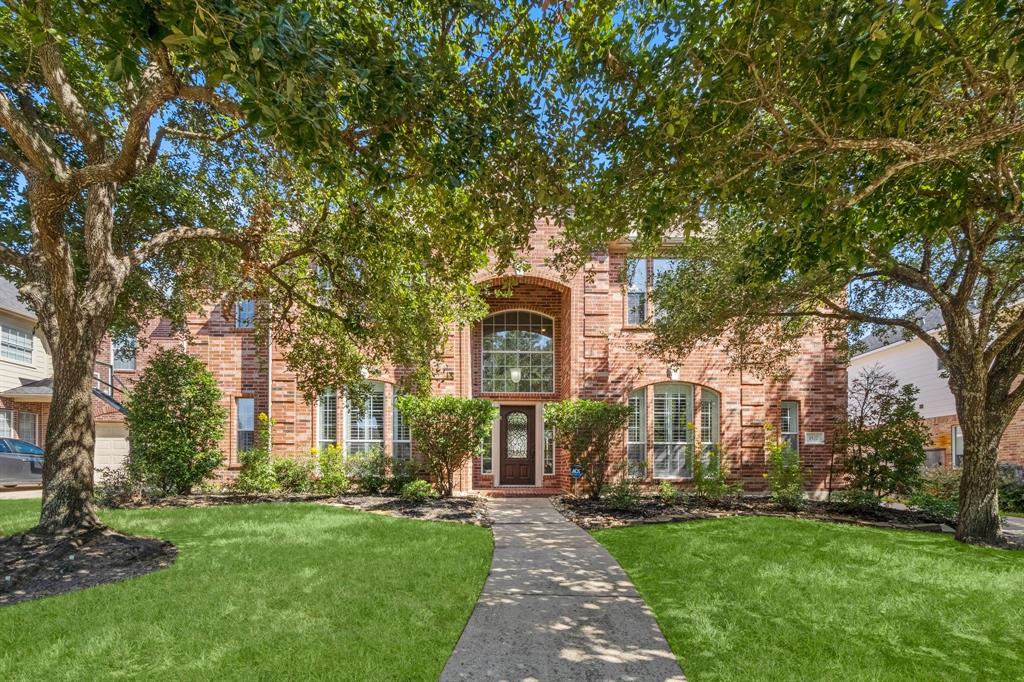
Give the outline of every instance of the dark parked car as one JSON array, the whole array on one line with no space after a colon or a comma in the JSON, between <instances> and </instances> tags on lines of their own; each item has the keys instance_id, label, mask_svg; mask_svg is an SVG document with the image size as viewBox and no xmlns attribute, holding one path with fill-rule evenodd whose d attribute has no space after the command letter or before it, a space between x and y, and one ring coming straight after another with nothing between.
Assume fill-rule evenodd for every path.
<instances>
[{"instance_id":1,"label":"dark parked car","mask_svg":"<svg viewBox=\"0 0 1024 682\"><path fill-rule=\"evenodd\" d=\"M44 450L26 441L10 438L0 438L0 485L7 487L12 487L20 485L41 485L42 479Z\"/></svg>"}]
</instances>

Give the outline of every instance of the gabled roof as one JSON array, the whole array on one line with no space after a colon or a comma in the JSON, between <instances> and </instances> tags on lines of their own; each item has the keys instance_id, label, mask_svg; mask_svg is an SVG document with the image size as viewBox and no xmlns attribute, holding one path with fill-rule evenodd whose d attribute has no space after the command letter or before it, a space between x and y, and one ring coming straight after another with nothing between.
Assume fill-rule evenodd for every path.
<instances>
[{"instance_id":1,"label":"gabled roof","mask_svg":"<svg viewBox=\"0 0 1024 682\"><path fill-rule=\"evenodd\" d=\"M905 340L907 332L901 328L889 328L876 334L869 335L860 341L864 348L861 354L875 350ZM914 317L925 331L932 331L945 325L941 312L937 307L927 310L919 309L908 314L908 317Z\"/></svg>"},{"instance_id":2,"label":"gabled roof","mask_svg":"<svg viewBox=\"0 0 1024 682\"><path fill-rule=\"evenodd\" d=\"M17 287L10 281L4 278L0 278L0 311L7 312L36 321L37 317L19 298Z\"/></svg>"}]
</instances>

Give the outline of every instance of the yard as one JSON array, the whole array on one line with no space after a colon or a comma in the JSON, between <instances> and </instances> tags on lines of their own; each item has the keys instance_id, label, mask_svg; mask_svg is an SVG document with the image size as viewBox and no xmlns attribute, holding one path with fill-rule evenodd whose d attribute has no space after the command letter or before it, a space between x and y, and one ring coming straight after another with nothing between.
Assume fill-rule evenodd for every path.
<instances>
[{"instance_id":1,"label":"yard","mask_svg":"<svg viewBox=\"0 0 1024 682\"><path fill-rule=\"evenodd\" d=\"M311 504L268 504L212 508L106 511L103 519L121 532L165 538L178 545L178 559L171 568L128 581L0 608L0 679L357 679L361 680L436 679L455 644L481 590L489 568L492 543L489 530L475 526L405 520ZM38 517L38 500L0 501L0 536L30 527Z\"/></svg>"},{"instance_id":2,"label":"yard","mask_svg":"<svg viewBox=\"0 0 1024 682\"><path fill-rule=\"evenodd\" d=\"M594 531L594 535L625 568L652 610L691 682L726 680L868 679L873 680L942 679L1020 679L1024 655L1024 552L966 546L940 534L891 531L783 518L747 517Z\"/></svg>"}]
</instances>

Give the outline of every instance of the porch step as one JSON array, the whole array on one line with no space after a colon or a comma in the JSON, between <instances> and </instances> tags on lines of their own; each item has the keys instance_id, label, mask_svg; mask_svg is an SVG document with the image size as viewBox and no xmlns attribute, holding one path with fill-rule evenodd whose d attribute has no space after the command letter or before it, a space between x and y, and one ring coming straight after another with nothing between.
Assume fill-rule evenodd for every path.
<instances>
[{"instance_id":1,"label":"porch step","mask_svg":"<svg viewBox=\"0 0 1024 682\"><path fill-rule=\"evenodd\" d=\"M495 498L520 497L548 497L565 494L561 488L553 487L546 487L526 486L518 487L511 486L487 489L473 491L481 496Z\"/></svg>"}]
</instances>

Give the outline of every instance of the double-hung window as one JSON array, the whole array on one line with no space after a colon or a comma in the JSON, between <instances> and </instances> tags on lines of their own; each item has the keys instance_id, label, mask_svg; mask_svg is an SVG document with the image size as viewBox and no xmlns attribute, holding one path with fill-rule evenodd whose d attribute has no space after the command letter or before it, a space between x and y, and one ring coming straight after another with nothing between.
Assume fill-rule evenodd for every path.
<instances>
[{"instance_id":1,"label":"double-hung window","mask_svg":"<svg viewBox=\"0 0 1024 682\"><path fill-rule=\"evenodd\" d=\"M627 304L626 321L628 326L639 326L648 322L652 314L657 318L658 312L651 299L651 295L657 288L664 276L674 271L678 265L679 260L668 258L647 258L645 259L631 259L627 261L628 284L627 289Z\"/></svg>"},{"instance_id":2,"label":"double-hung window","mask_svg":"<svg viewBox=\"0 0 1024 682\"><path fill-rule=\"evenodd\" d=\"M631 477L646 477L647 465L647 423L646 392L645 388L631 392L629 399L629 405L631 409L629 417L627 435L627 450L628 472Z\"/></svg>"},{"instance_id":3,"label":"double-hung window","mask_svg":"<svg viewBox=\"0 0 1024 682\"><path fill-rule=\"evenodd\" d=\"M346 453L364 452L376 448L383 449L384 439L384 395L383 384L374 381L370 386L370 390L361 404L352 399L346 399Z\"/></svg>"},{"instance_id":4,"label":"double-hung window","mask_svg":"<svg viewBox=\"0 0 1024 682\"><path fill-rule=\"evenodd\" d=\"M14 438L14 421L13 423L14 411L7 409L0 409L0 437L7 438Z\"/></svg>"},{"instance_id":5,"label":"double-hung window","mask_svg":"<svg viewBox=\"0 0 1024 682\"><path fill-rule=\"evenodd\" d=\"M237 440L237 451L242 452L250 450L255 446L255 419L254 398L236 398L236 418Z\"/></svg>"},{"instance_id":6,"label":"double-hung window","mask_svg":"<svg viewBox=\"0 0 1024 682\"><path fill-rule=\"evenodd\" d=\"M396 459L411 459L411 432L409 427L405 422L402 414L397 404L398 395L397 390L392 400L393 416L393 428L392 457Z\"/></svg>"},{"instance_id":7,"label":"double-hung window","mask_svg":"<svg viewBox=\"0 0 1024 682\"><path fill-rule=\"evenodd\" d=\"M33 337L31 333L3 323L0 327L0 358L20 363L31 365L33 361Z\"/></svg>"},{"instance_id":8,"label":"double-hung window","mask_svg":"<svg viewBox=\"0 0 1024 682\"><path fill-rule=\"evenodd\" d=\"M255 301L252 299L247 299L236 302L235 307L235 327L242 329L249 329L254 327L256 311Z\"/></svg>"},{"instance_id":9,"label":"double-hung window","mask_svg":"<svg viewBox=\"0 0 1024 682\"><path fill-rule=\"evenodd\" d=\"M37 444L38 440L37 427L37 414L23 411L18 413L18 438L33 444Z\"/></svg>"},{"instance_id":10,"label":"double-hung window","mask_svg":"<svg viewBox=\"0 0 1024 682\"><path fill-rule=\"evenodd\" d=\"M322 451L338 442L337 419L337 395L335 389L326 389L317 397L317 448Z\"/></svg>"},{"instance_id":11,"label":"double-hung window","mask_svg":"<svg viewBox=\"0 0 1024 682\"><path fill-rule=\"evenodd\" d=\"M133 337L116 339L112 342L112 365L114 370L121 371L132 371L136 370L137 364L137 339Z\"/></svg>"},{"instance_id":12,"label":"double-hung window","mask_svg":"<svg viewBox=\"0 0 1024 682\"><path fill-rule=\"evenodd\" d=\"M782 401L780 408L780 435L782 440L793 454L799 454L799 403L795 401Z\"/></svg>"},{"instance_id":13,"label":"double-hung window","mask_svg":"<svg viewBox=\"0 0 1024 682\"><path fill-rule=\"evenodd\" d=\"M628 262L629 281L627 295L627 325L636 326L644 324L647 319L647 300L648 296L647 275L647 261L643 259L635 259Z\"/></svg>"},{"instance_id":14,"label":"double-hung window","mask_svg":"<svg viewBox=\"0 0 1024 682\"><path fill-rule=\"evenodd\" d=\"M692 447L693 394L693 386L689 384L666 383L656 385L654 391L653 411L654 441L653 446L654 478L672 478L689 477L692 470L688 455Z\"/></svg>"}]
</instances>

